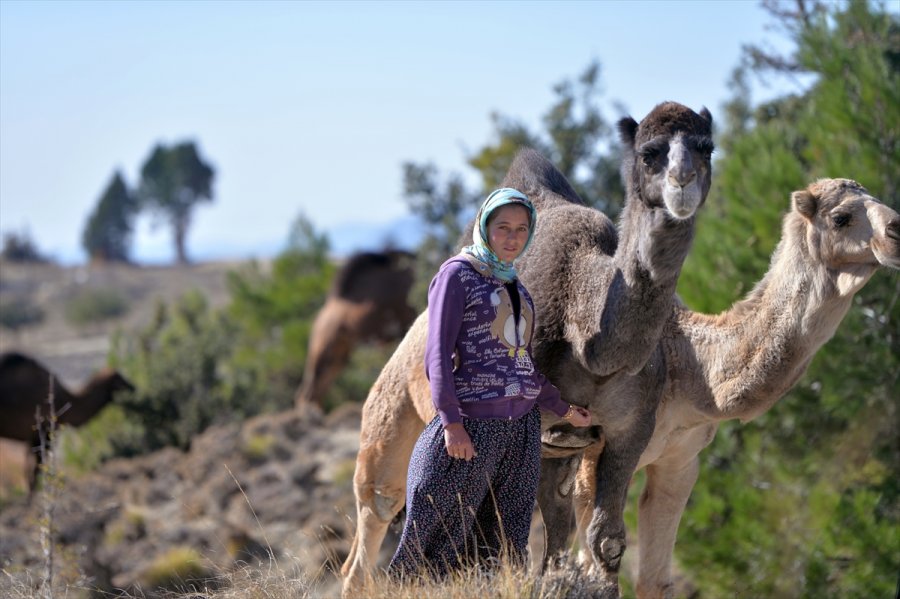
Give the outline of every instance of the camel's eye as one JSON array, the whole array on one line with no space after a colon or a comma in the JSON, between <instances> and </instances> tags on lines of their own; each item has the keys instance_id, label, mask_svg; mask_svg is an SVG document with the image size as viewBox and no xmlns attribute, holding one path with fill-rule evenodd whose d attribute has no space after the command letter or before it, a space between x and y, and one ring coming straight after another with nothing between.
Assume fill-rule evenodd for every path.
<instances>
[{"instance_id":1,"label":"camel's eye","mask_svg":"<svg viewBox=\"0 0 900 599\"><path fill-rule=\"evenodd\" d=\"M836 228L841 228L847 226L850 222L851 218L850 214L846 213L834 213L831 217L833 223Z\"/></svg>"},{"instance_id":2,"label":"camel's eye","mask_svg":"<svg viewBox=\"0 0 900 599\"><path fill-rule=\"evenodd\" d=\"M712 155L714 151L714 144L712 140L708 138L702 138L696 142L696 151L702 155L707 161L710 160Z\"/></svg>"},{"instance_id":3,"label":"camel's eye","mask_svg":"<svg viewBox=\"0 0 900 599\"><path fill-rule=\"evenodd\" d=\"M643 164L648 167L653 166L654 163L658 161L659 157L668 151L668 144L664 142L651 141L645 144L640 148L639 153Z\"/></svg>"}]
</instances>

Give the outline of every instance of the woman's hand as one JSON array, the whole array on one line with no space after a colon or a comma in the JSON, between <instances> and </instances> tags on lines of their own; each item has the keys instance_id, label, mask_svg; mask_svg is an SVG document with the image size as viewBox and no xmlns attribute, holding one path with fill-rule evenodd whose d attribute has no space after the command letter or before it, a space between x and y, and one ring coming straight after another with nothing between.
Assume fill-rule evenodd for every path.
<instances>
[{"instance_id":1,"label":"woman's hand","mask_svg":"<svg viewBox=\"0 0 900 599\"><path fill-rule=\"evenodd\" d=\"M450 457L462 459L468 461L477 456L474 446L469 435L461 423L454 423L444 426L444 434L445 446Z\"/></svg>"},{"instance_id":2,"label":"woman's hand","mask_svg":"<svg viewBox=\"0 0 900 599\"><path fill-rule=\"evenodd\" d=\"M591 424L591 414L587 409L579 406L570 405L569 410L563 418L565 420L576 427L585 427Z\"/></svg>"}]
</instances>

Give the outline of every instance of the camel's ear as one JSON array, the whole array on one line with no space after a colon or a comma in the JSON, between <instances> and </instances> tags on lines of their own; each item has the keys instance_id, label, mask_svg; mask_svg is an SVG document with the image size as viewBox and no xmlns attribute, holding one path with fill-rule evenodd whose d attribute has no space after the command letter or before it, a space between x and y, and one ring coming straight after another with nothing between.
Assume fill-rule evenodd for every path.
<instances>
[{"instance_id":1,"label":"camel's ear","mask_svg":"<svg viewBox=\"0 0 900 599\"><path fill-rule=\"evenodd\" d=\"M626 148L633 148L635 141L639 123L629 116L626 116L618 121L618 127L620 135L620 138Z\"/></svg>"},{"instance_id":2,"label":"camel's ear","mask_svg":"<svg viewBox=\"0 0 900 599\"><path fill-rule=\"evenodd\" d=\"M812 219L816 212L817 206L817 197L808 189L793 191L792 198L792 202L794 209L807 218Z\"/></svg>"}]
</instances>

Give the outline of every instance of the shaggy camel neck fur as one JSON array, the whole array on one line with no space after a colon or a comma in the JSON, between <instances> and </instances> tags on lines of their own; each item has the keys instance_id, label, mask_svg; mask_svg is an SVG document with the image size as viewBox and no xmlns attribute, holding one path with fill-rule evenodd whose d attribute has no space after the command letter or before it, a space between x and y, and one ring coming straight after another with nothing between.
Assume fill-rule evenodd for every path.
<instances>
[{"instance_id":1,"label":"shaggy camel neck fur","mask_svg":"<svg viewBox=\"0 0 900 599\"><path fill-rule=\"evenodd\" d=\"M111 369L105 369L95 374L79 392L73 393L65 387L42 365L32 358L15 352L0 355L0 437L30 443L31 448L39 448L42 436L46 439L50 414L48 402L51 389L51 378L54 404L58 425L80 426L89 420L113 399L114 393L121 390L134 390L133 386L117 372ZM37 459L33 469L27 474L31 491L35 487L41 463L41 452L36 452Z\"/></svg>"},{"instance_id":2,"label":"shaggy camel neck fur","mask_svg":"<svg viewBox=\"0 0 900 599\"><path fill-rule=\"evenodd\" d=\"M639 504L639 569L636 591L641 599L673 596L670 567L678 524L699 471L698 453L713 440L719 422L731 419L750 420L771 408L802 376L817 350L834 334L856 295L879 267L900 268L900 216L868 194L858 183L844 179L821 180L792 195L792 209L784 218L782 238L772 256L769 271L746 298L718 316L695 313L678 304L669 317L659 346L666 357L666 384L653 435L637 466L646 467L647 479ZM597 452L591 452L581 465L576 486L580 533L583 538L590 521L597 481L593 464Z\"/></svg>"},{"instance_id":3,"label":"shaggy camel neck fur","mask_svg":"<svg viewBox=\"0 0 900 599\"><path fill-rule=\"evenodd\" d=\"M503 185L520 189L533 200L540 216L532 247L518 263L522 279L535 300L538 323L533 344L538 368L560 388L566 401L590 408L596 425L587 429L586 437L596 443L602 425L607 444L606 460L600 460L609 491L603 495L603 521L595 534L598 559L604 562L614 581L624 544L623 501L627 483L650 436L662 379L662 361L653 357L660 332L673 303L675 283L693 237L694 213L703 204L710 186L711 116L704 108L699 114L672 102L659 105L639 124L629 117L619 123L625 158L621 169L628 193L619 231L604 214L584 206L560 172L535 151L525 150L517 156ZM364 405L360 449L354 483L357 500L357 531L345 567L344 596L355 596L369 576L389 523L404 505L406 474L411 448L426 422L434 416L422 364L427 321L425 314L418 318L374 384ZM544 442L549 455L563 455L562 460L546 460L541 468L550 471L549 483L542 474L541 507L549 533L547 547L563 546L573 506L570 497L558 497L560 465L582 449L566 447L565 435L556 434L554 440L562 439L562 449ZM659 389L636 400L616 395L619 380L649 370ZM573 468L566 493L572 488ZM548 425L558 421L548 416Z\"/></svg>"}]
</instances>

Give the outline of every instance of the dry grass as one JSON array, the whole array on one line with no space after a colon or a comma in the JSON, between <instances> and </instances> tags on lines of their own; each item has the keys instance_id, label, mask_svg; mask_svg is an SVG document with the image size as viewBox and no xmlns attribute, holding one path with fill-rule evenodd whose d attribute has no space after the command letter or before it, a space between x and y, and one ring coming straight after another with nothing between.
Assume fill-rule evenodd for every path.
<instances>
[{"instance_id":1,"label":"dry grass","mask_svg":"<svg viewBox=\"0 0 900 599\"><path fill-rule=\"evenodd\" d=\"M511 567L502 567L490 573L477 570L468 570L457 573L442 582L424 576L396 582L383 574L376 576L374 582L359 596L368 599L465 599L480 598L503 599L586 599L598 596L599 590L573 565L539 576ZM134 590L108 595L123 599L302 599L337 598L337 586L320 587L321 581L312 578L298 566L278 567L271 563L257 566L246 565L231 572L220 572L202 581L168 582L168 589L148 587L144 590ZM29 576L12 578L3 571L5 581L0 579L0 594L11 599L43 599L47 596ZM70 584L57 587L53 596L72 598L98 596L98 591L87 586Z\"/></svg>"}]
</instances>

